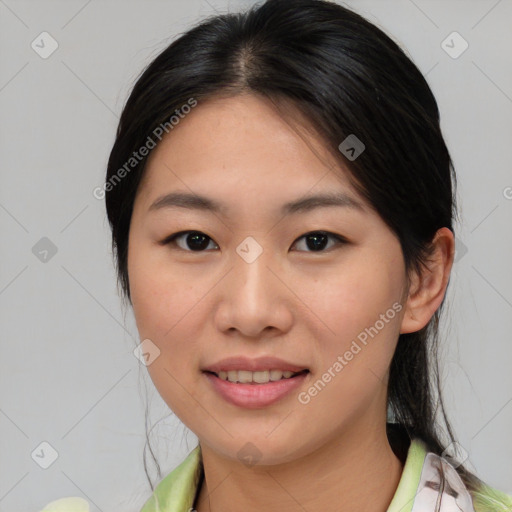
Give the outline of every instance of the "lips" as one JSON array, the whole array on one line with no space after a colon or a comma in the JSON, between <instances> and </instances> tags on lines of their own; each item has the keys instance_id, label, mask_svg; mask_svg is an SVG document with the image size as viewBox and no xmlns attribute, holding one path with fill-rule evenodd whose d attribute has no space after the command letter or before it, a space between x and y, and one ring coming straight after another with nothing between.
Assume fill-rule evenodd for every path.
<instances>
[{"instance_id":1,"label":"lips","mask_svg":"<svg viewBox=\"0 0 512 512\"><path fill-rule=\"evenodd\" d=\"M275 357L267 356L252 359L242 356L232 357L221 360L211 365L202 368L202 371L214 373L217 375L221 372L238 371L243 370L252 372L256 372L268 370L272 370L289 371L293 373L301 372L308 369L307 367L298 365Z\"/></svg>"},{"instance_id":2,"label":"lips","mask_svg":"<svg viewBox=\"0 0 512 512\"><path fill-rule=\"evenodd\" d=\"M220 378L212 372L206 370L203 372L207 380L216 394L226 402L237 407L248 409L260 409L270 406L288 398L303 385L308 377L309 371L307 370L299 373L295 376L272 382L262 383L234 383Z\"/></svg>"}]
</instances>

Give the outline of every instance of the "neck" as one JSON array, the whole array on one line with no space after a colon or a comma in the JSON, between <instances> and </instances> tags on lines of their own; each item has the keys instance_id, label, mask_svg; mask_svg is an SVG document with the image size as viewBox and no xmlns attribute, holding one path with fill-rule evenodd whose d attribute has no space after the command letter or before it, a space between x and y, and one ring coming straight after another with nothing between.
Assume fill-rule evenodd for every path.
<instances>
[{"instance_id":1,"label":"neck","mask_svg":"<svg viewBox=\"0 0 512 512\"><path fill-rule=\"evenodd\" d=\"M378 428L371 424L366 428L357 427L301 458L288 463L274 466L244 466L239 462L220 457L207 446L201 447L205 477L195 505L197 512L227 512L273 510L281 512L295 512L300 509L316 512L331 510L369 512L385 512L395 494L403 469L403 464L393 452L386 435L385 426Z\"/></svg>"}]
</instances>

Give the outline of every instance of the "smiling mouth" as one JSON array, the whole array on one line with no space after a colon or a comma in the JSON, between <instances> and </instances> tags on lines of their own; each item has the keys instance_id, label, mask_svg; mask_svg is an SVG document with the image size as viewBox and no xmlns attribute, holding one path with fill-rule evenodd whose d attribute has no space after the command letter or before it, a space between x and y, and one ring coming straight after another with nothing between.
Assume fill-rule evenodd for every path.
<instances>
[{"instance_id":1,"label":"smiling mouth","mask_svg":"<svg viewBox=\"0 0 512 512\"><path fill-rule=\"evenodd\" d=\"M274 369L270 370L258 371L254 372L243 370L219 371L220 372L205 371L205 373L214 375L220 379L228 382L242 384L252 384L257 385L291 379L303 374L309 373L308 368L299 372L293 372Z\"/></svg>"}]
</instances>

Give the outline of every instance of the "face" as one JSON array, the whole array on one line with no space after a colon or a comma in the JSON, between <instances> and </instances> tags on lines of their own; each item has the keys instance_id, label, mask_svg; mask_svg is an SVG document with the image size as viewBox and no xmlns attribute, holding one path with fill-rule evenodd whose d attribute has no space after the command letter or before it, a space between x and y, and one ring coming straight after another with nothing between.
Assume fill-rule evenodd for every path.
<instances>
[{"instance_id":1,"label":"face","mask_svg":"<svg viewBox=\"0 0 512 512\"><path fill-rule=\"evenodd\" d=\"M352 188L345 172L311 132L285 121L269 104L253 96L245 95L199 103L152 152L135 201L129 236L128 269L133 309L141 340L149 339L160 353L147 367L158 392L177 416L198 436L200 442L228 458L236 459L249 441L263 463L276 464L303 456L351 432L366 433L378 423L385 427L387 374L399 334L405 288L405 268L399 241L373 209ZM231 356L250 360L224 368L259 369L253 378L265 380L264 368L280 370L289 365L308 372L268 384L233 384L204 371ZM160 200L164 196L178 193L205 198L219 206L218 210L199 206L199 201ZM324 194L339 195L339 204L302 200ZM263 361L261 367L251 366L255 358L275 357L281 361ZM300 201L299 205L284 210L286 204Z\"/></svg>"}]
</instances>

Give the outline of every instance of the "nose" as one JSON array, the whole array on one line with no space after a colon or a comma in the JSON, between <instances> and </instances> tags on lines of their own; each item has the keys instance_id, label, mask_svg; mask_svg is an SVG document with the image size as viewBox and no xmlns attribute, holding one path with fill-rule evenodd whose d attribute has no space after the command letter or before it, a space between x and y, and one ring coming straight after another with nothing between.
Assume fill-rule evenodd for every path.
<instances>
[{"instance_id":1,"label":"nose","mask_svg":"<svg viewBox=\"0 0 512 512\"><path fill-rule=\"evenodd\" d=\"M219 284L215 320L217 328L224 332L236 330L245 337L260 339L265 336L281 335L290 329L293 321L293 294L287 286L287 280L281 265L277 259L273 258L270 250L263 250L254 260L250 252L255 250L252 246L248 252L244 252L240 246L231 259L231 269L225 277Z\"/></svg>"}]
</instances>

